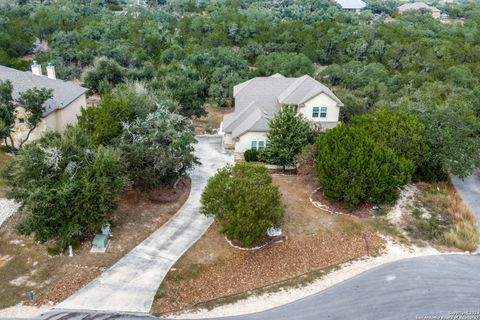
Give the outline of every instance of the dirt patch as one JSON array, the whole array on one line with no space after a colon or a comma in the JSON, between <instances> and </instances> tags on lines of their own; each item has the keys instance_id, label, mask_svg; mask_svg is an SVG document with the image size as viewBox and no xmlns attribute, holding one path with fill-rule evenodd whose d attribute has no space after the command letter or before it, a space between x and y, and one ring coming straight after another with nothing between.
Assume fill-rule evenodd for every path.
<instances>
[{"instance_id":1,"label":"dirt patch","mask_svg":"<svg viewBox=\"0 0 480 320\"><path fill-rule=\"evenodd\" d=\"M232 248L227 244L216 223L211 226L205 234L181 259L168 274L157 294L152 310L156 314L168 313L188 308L220 298L239 294L258 288L268 286L338 264L371 254L377 254L384 246L384 240L375 234L362 219L347 216L333 217L312 205L309 200L310 193L318 187L316 179L308 176L292 176L274 175L273 179L275 184L279 186L286 209L285 221L282 227L286 236L286 240L255 251L244 251Z\"/></svg>"},{"instance_id":2,"label":"dirt patch","mask_svg":"<svg viewBox=\"0 0 480 320\"><path fill-rule=\"evenodd\" d=\"M219 128L221 123L223 120L223 116L233 112L235 108L229 107L219 107L207 105L205 108L207 115L193 121L194 128L197 135L210 134L214 133Z\"/></svg>"},{"instance_id":3,"label":"dirt patch","mask_svg":"<svg viewBox=\"0 0 480 320\"><path fill-rule=\"evenodd\" d=\"M318 189L315 193L312 194L312 200L319 203L323 205L331 211L348 214L359 217L371 217L373 214L373 206L369 204L360 204L352 208L345 206L345 204L339 201L326 197L323 193L322 189Z\"/></svg>"},{"instance_id":4,"label":"dirt patch","mask_svg":"<svg viewBox=\"0 0 480 320\"><path fill-rule=\"evenodd\" d=\"M103 254L93 254L89 252L91 247L91 238L86 240L75 252L73 257L68 257L66 253L55 256L48 255L47 250L48 244L36 244L31 237L25 237L17 234L15 228L16 223L20 218L18 214L13 216L0 227L0 257L9 256L13 258L3 259L0 263L0 308L5 308L27 300L29 291L35 291L36 303L57 302L67 297L90 281L103 270L112 265L167 221L183 204L188 197L190 186L189 182L185 182L181 192L164 190L169 195L163 200L176 198L175 201L164 203L151 200L149 195L136 191L125 192L122 196L119 209L112 214L112 234L107 252ZM16 281L17 286L9 282L20 278L22 282Z\"/></svg>"},{"instance_id":5,"label":"dirt patch","mask_svg":"<svg viewBox=\"0 0 480 320\"><path fill-rule=\"evenodd\" d=\"M190 180L186 181L181 181L177 184L175 188L167 187L163 187L159 189L153 191L148 194L149 200L158 203L167 203L176 201L184 194L186 190L190 188Z\"/></svg>"},{"instance_id":6,"label":"dirt patch","mask_svg":"<svg viewBox=\"0 0 480 320\"><path fill-rule=\"evenodd\" d=\"M440 250L450 250L454 248L467 251L474 251L477 249L480 239L477 228L475 216L469 210L450 182L444 183L420 183L416 184L416 192L407 204L399 208L398 212L389 213L390 220L395 223L410 237L412 242L422 245L433 245ZM397 219L400 215L401 219Z\"/></svg>"}]
</instances>

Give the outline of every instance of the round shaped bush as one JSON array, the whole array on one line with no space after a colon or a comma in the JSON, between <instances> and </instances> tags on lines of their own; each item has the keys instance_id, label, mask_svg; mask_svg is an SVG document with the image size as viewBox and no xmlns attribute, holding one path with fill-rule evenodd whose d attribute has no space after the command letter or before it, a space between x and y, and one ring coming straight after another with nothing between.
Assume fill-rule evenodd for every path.
<instances>
[{"instance_id":1,"label":"round shaped bush","mask_svg":"<svg viewBox=\"0 0 480 320\"><path fill-rule=\"evenodd\" d=\"M258 152L257 150L249 149L244 152L244 160L248 162L254 162L258 161Z\"/></svg>"},{"instance_id":2,"label":"round shaped bush","mask_svg":"<svg viewBox=\"0 0 480 320\"><path fill-rule=\"evenodd\" d=\"M236 240L245 246L257 245L265 240L267 228L274 226L279 226L282 222L284 210L278 188L272 184L272 178L268 170L263 164L241 163L234 166L228 166L218 171L216 175L210 179L202 195L201 204L201 213L214 216L219 222L221 226L221 232L231 240Z\"/></svg>"}]
</instances>

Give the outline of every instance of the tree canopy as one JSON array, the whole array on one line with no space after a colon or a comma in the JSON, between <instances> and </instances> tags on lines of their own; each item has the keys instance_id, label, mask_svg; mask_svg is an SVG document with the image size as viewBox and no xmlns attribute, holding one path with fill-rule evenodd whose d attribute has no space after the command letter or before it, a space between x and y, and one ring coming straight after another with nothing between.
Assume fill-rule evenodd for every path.
<instances>
[{"instance_id":1,"label":"tree canopy","mask_svg":"<svg viewBox=\"0 0 480 320\"><path fill-rule=\"evenodd\" d=\"M279 72L292 76L315 73L314 65L331 65L320 77L326 82L334 81L360 99L370 108L382 99L395 100L416 91L426 82L445 81L456 87L471 89L479 75L478 63L480 59L478 42L475 36L480 19L479 3L470 2L438 5L440 9L454 19L465 18L465 23L444 24L425 13L412 13L396 16L395 2L389 1L369 1L366 10L359 14L344 11L333 1L309 1L291 0L278 2L250 1L149 1L149 7L128 7L122 2L112 4L105 1L80 1L62 0L58 2L24 0L19 5L11 3L0 8L0 63L21 69L28 68L28 61L19 58L32 53L40 63L53 62L57 68L57 75L63 79L78 78L83 72L85 83L95 92L105 92L128 79L152 82L163 89L168 88L185 109L184 115L202 115L201 106L205 101L227 105L232 95L231 86L251 76ZM121 15L113 13L120 6L126 11ZM384 22L388 15L394 15L395 21Z\"/></svg>"},{"instance_id":2,"label":"tree canopy","mask_svg":"<svg viewBox=\"0 0 480 320\"><path fill-rule=\"evenodd\" d=\"M355 126L362 129L377 143L394 151L397 155L410 160L417 166L422 164L429 160L430 156L430 151L427 145L427 141L425 133L425 126L417 116L403 111L392 112L387 110L382 110L374 113L368 113L355 118L353 122Z\"/></svg>"},{"instance_id":3,"label":"tree canopy","mask_svg":"<svg viewBox=\"0 0 480 320\"><path fill-rule=\"evenodd\" d=\"M151 190L162 185L175 185L178 180L186 176L188 170L198 163L197 159L193 153L193 146L196 141L190 125L185 121L184 117L170 112L166 107L160 106L156 111L147 115L144 119L138 118L130 122L123 122L122 134L118 144L123 153L126 165L126 174L136 187L145 190Z\"/></svg>"},{"instance_id":4,"label":"tree canopy","mask_svg":"<svg viewBox=\"0 0 480 320\"><path fill-rule=\"evenodd\" d=\"M480 3L472 1L436 4L442 12L448 13L452 23L444 23L427 12L414 12L398 15L393 1L368 1L367 9L357 14L343 10L332 0L290 0L271 2L256 0L225 1L215 0L149 1L147 6L129 6L125 1L74 1L70 0L44 1L23 0L0 5L0 64L27 70L30 63L25 57L31 57L44 64L50 62L55 64L59 79L79 79L95 93L111 92L126 82L140 83L151 92L157 91L168 97L179 108L176 112L187 117L198 117L205 114L204 103L225 106L232 106L233 86L255 76L265 76L278 72L291 76L309 74L332 88L345 105L341 110L342 121L350 123L355 116L384 109L401 110L417 115L426 128L428 146L435 151L434 165L461 176L467 176L480 157L477 152L480 97L479 80L480 46L477 35L480 22ZM452 120L468 123L455 128ZM460 141L467 137L468 146ZM113 11L124 9L123 15ZM450 114L459 107L459 114Z\"/></svg>"},{"instance_id":5,"label":"tree canopy","mask_svg":"<svg viewBox=\"0 0 480 320\"><path fill-rule=\"evenodd\" d=\"M267 140L265 149L261 152L261 158L269 163L281 166L284 168L287 166L294 166L296 157L302 148L309 143L313 142L313 131L312 124L304 118L302 114L296 112L295 106L283 106L280 111L275 114L273 118L269 122L269 130L267 134Z\"/></svg>"},{"instance_id":6,"label":"tree canopy","mask_svg":"<svg viewBox=\"0 0 480 320\"><path fill-rule=\"evenodd\" d=\"M52 90L43 88L39 89L35 87L31 88L19 93L19 97L15 100L13 98L13 86L10 81L0 81L0 139L4 140L5 145L9 147L12 151L23 146L25 142L27 142L31 134L41 122L45 110L44 103L52 97ZM24 109L24 124L27 128L27 132L25 136L17 135L17 144L11 135L15 132L16 110L17 105Z\"/></svg>"},{"instance_id":7,"label":"tree canopy","mask_svg":"<svg viewBox=\"0 0 480 320\"><path fill-rule=\"evenodd\" d=\"M11 187L11 196L22 202L20 232L26 234L34 234L35 239L42 242L49 240L56 240L61 248L65 248L68 244L75 244L88 234L100 230L101 226L109 221L110 213L117 207L117 198L124 185L125 181L123 177L119 152L109 147L95 147L87 135L79 128L69 127L63 135L51 132L45 134L39 139L24 146L13 160L6 173Z\"/></svg>"}]
</instances>

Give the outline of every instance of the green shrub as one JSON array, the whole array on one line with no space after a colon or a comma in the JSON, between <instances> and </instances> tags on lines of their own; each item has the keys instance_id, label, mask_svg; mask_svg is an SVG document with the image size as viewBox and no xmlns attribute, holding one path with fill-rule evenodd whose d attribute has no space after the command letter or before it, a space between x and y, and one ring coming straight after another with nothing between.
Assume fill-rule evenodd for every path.
<instances>
[{"instance_id":1,"label":"green shrub","mask_svg":"<svg viewBox=\"0 0 480 320\"><path fill-rule=\"evenodd\" d=\"M262 157L266 162L283 167L296 165L296 157L304 146L313 142L313 129L311 123L304 118L302 114L296 112L295 107L291 106L283 106L281 110L270 120L269 125L270 128L267 134L267 143L263 153Z\"/></svg>"},{"instance_id":2,"label":"green shrub","mask_svg":"<svg viewBox=\"0 0 480 320\"><path fill-rule=\"evenodd\" d=\"M345 202L348 206L354 206L361 202L375 203L392 202L398 197L398 188L409 182L414 168L412 162L398 156L391 150L377 144L361 129L351 126L341 125L326 132L318 142L318 162L317 166L320 184L326 196Z\"/></svg>"},{"instance_id":3,"label":"green shrub","mask_svg":"<svg viewBox=\"0 0 480 320\"><path fill-rule=\"evenodd\" d=\"M366 131L369 136L377 143L392 150L399 156L412 161L416 166L421 165L427 159L429 150L428 149L425 134L425 126L417 116L403 111L395 111L382 110L373 113L369 113L353 118L354 125L361 128Z\"/></svg>"},{"instance_id":4,"label":"green shrub","mask_svg":"<svg viewBox=\"0 0 480 320\"><path fill-rule=\"evenodd\" d=\"M80 240L89 233L98 232L103 224L108 221L109 215L117 206L119 194L124 184L120 156L119 152L111 148L103 147L95 147L86 133L78 128L68 127L63 136L57 133L50 132L45 134L38 140L26 145L13 160L6 173L8 181L11 187L11 196L22 203L21 212L21 221L17 229L24 234L34 234L36 241L57 240L59 248L64 248L69 244L73 244Z\"/></svg>"},{"instance_id":5,"label":"green shrub","mask_svg":"<svg viewBox=\"0 0 480 320\"><path fill-rule=\"evenodd\" d=\"M249 149L244 152L244 160L248 162L255 162L259 160L258 153L258 151L257 150Z\"/></svg>"},{"instance_id":6,"label":"green shrub","mask_svg":"<svg viewBox=\"0 0 480 320\"><path fill-rule=\"evenodd\" d=\"M106 94L102 96L102 100L98 105L81 110L81 114L78 118L78 124L82 129L86 130L93 140L95 144L111 145L115 144L116 140L122 133L122 124L128 122L132 121L137 118L143 119L150 113L155 111L158 105L166 106L169 110L174 111L176 110L175 102L171 101L168 97L161 92L138 92L132 84L123 84L116 87L111 94Z\"/></svg>"},{"instance_id":7,"label":"green shrub","mask_svg":"<svg viewBox=\"0 0 480 320\"><path fill-rule=\"evenodd\" d=\"M137 119L129 123L124 123L124 129L118 145L122 152L125 165L125 173L135 187L147 191L166 184L173 185L181 178L186 176L188 170L196 164L197 160L193 153L195 140L194 134L190 126L183 116L171 112L165 107L159 106L156 112L151 113L144 119Z\"/></svg>"},{"instance_id":8,"label":"green shrub","mask_svg":"<svg viewBox=\"0 0 480 320\"><path fill-rule=\"evenodd\" d=\"M219 222L221 226L221 232L226 235L229 239L238 241L245 246L252 246L260 243L265 240L267 228L274 226L279 226L283 219L284 209L281 200L281 196L278 188L272 184L272 178L268 170L264 165L244 162L233 166L228 166L218 171L216 175L209 180L207 185L203 192L201 200L201 213L214 216Z\"/></svg>"}]
</instances>

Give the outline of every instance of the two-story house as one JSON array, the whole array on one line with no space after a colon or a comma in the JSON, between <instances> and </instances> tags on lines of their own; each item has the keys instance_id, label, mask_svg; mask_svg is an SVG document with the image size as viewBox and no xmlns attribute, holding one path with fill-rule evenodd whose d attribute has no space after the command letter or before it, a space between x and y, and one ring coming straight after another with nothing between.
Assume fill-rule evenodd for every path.
<instances>
[{"instance_id":1,"label":"two-story house","mask_svg":"<svg viewBox=\"0 0 480 320\"><path fill-rule=\"evenodd\" d=\"M225 116L219 132L224 133L223 142L225 148L233 148L236 154L241 154L248 149L261 149L265 147L267 142L266 134L269 129L269 121L283 105L297 105L297 112L302 113L306 119L310 120L324 130L335 127L339 122L339 112L343 104L328 87L307 75L297 78L288 78L278 73L269 77L257 77L237 85L234 87L235 111Z\"/></svg>"}]
</instances>

